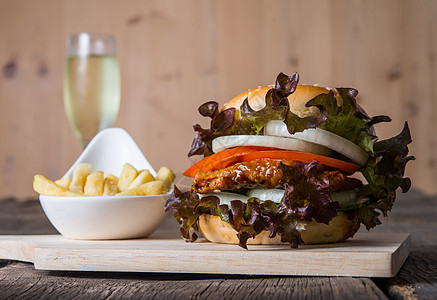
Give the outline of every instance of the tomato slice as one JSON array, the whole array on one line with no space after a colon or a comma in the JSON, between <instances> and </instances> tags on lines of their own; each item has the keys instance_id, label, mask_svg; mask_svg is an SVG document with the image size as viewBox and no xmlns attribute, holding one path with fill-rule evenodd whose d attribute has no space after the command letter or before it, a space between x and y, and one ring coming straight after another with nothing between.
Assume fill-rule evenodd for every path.
<instances>
[{"instance_id":1,"label":"tomato slice","mask_svg":"<svg viewBox=\"0 0 437 300\"><path fill-rule=\"evenodd\" d=\"M255 160L266 159L278 160L299 161L306 163L316 160L322 165L340 170L348 174L354 174L359 168L359 166L352 163L346 162L336 159L320 155L294 151L279 149L265 147L243 146L222 151L206 157L195 164L185 171L182 175L194 178L198 172L208 172L224 168L240 162L247 162Z\"/></svg>"},{"instance_id":2,"label":"tomato slice","mask_svg":"<svg viewBox=\"0 0 437 300\"><path fill-rule=\"evenodd\" d=\"M265 151L255 151L245 154L240 157L241 162L247 162L262 159L282 160L299 161L306 163L309 163L315 160L319 162L322 165L340 170L349 175L354 173L361 167L355 164L324 156L308 153L293 151L287 151L267 150Z\"/></svg>"},{"instance_id":3,"label":"tomato slice","mask_svg":"<svg viewBox=\"0 0 437 300\"><path fill-rule=\"evenodd\" d=\"M214 170L216 170L230 166L241 161L240 157L245 154L256 151L276 149L274 148L255 146L243 146L239 147L228 149L211 155L204 158L196 163L188 169L183 173L184 176L193 177L193 179L198 172L208 172Z\"/></svg>"}]
</instances>

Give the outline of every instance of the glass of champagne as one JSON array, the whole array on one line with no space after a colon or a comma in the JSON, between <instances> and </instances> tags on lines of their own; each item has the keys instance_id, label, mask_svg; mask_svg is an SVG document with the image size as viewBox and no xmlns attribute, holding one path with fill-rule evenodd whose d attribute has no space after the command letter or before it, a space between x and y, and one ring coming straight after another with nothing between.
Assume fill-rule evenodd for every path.
<instances>
[{"instance_id":1,"label":"glass of champagne","mask_svg":"<svg viewBox=\"0 0 437 300\"><path fill-rule=\"evenodd\" d=\"M118 114L120 103L120 75L116 49L115 37L107 34L91 33L70 34L67 39L66 64L64 82L64 104L65 110L73 130L75 134L82 144L85 147L94 136L101 130L112 126Z\"/></svg>"}]
</instances>

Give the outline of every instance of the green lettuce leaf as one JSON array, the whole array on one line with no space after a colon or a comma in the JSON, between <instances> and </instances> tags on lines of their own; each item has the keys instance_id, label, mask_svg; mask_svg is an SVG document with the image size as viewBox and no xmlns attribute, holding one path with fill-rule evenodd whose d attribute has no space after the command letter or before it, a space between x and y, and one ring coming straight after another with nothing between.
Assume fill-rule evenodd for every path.
<instances>
[{"instance_id":1,"label":"green lettuce leaf","mask_svg":"<svg viewBox=\"0 0 437 300\"><path fill-rule=\"evenodd\" d=\"M365 151L369 153L373 153L373 145L377 138L372 132L372 126L378 123L392 121L388 116L378 116L371 118L357 105L356 98L358 91L350 88L338 88L337 90L341 105L342 106L337 106L337 99L333 91L331 91L327 94L321 94L309 101L306 105L307 107L314 106L319 108L323 107L326 113L326 120L318 127L334 133L353 142Z\"/></svg>"}]
</instances>

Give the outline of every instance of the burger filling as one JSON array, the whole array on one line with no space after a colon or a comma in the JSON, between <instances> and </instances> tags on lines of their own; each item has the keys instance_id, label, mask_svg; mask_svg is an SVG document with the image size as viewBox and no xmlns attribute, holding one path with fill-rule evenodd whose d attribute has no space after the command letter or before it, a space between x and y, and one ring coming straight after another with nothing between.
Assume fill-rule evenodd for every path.
<instances>
[{"instance_id":1,"label":"burger filling","mask_svg":"<svg viewBox=\"0 0 437 300\"><path fill-rule=\"evenodd\" d=\"M309 100L303 109L319 112L311 115L297 115L292 112L288 98L298 87L299 75L290 76L280 73L273 88L265 94L265 106L251 108L248 99L243 100L238 108L231 107L220 110L217 102L211 101L200 106L199 111L202 116L211 118L210 128L205 129L198 125L193 126L196 133L188 156L201 155L205 157L185 171L184 175L195 179L189 191L181 191L175 186L174 191L165 204L165 211L172 210L179 224L182 237L187 241L194 242L197 238L196 232L198 219L203 214L216 215L236 231L240 247L247 248L247 240L264 231L270 231L270 238L279 235L282 242L287 242L294 248L303 243L300 234L311 221L327 224L342 210L347 211L350 218L363 224L369 229L381 223L379 217L381 212L385 217L392 207L398 187L405 193L410 189L411 180L403 176L407 162L415 158L408 155L408 144L412 142L407 122L400 134L387 140L378 141L373 128L376 123L392 121L386 116L369 117L356 103L357 93L356 89L340 88L322 93ZM360 171L366 182L347 177ZM341 154L334 158L332 152Z\"/></svg>"},{"instance_id":2,"label":"burger filling","mask_svg":"<svg viewBox=\"0 0 437 300\"><path fill-rule=\"evenodd\" d=\"M209 172L200 172L194 177L194 181L190 191L203 194L220 191L230 191L240 193L245 193L249 190L255 188L271 189L282 187L281 181L283 174L279 167L281 163L290 166L294 165L296 161L282 161L276 160L263 159L254 161L238 163L226 168ZM330 183L329 188L331 192L350 190L362 185L361 181L353 178L349 178L338 170L323 170L323 166L320 166L318 176L319 180L329 180Z\"/></svg>"}]
</instances>

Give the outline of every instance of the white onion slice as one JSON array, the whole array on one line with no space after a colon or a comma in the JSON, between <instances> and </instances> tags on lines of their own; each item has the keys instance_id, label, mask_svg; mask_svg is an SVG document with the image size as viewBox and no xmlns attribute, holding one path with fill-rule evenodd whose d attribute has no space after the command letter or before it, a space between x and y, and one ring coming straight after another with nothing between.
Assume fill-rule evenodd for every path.
<instances>
[{"instance_id":1,"label":"white onion slice","mask_svg":"<svg viewBox=\"0 0 437 300\"><path fill-rule=\"evenodd\" d=\"M245 203L247 203L247 201L249 198L248 196L234 193L224 192L216 192L218 193L198 194L198 195L200 199L206 196L215 196L219 198L220 200L220 204L224 204L229 205L232 200L239 200Z\"/></svg>"},{"instance_id":2,"label":"white onion slice","mask_svg":"<svg viewBox=\"0 0 437 300\"><path fill-rule=\"evenodd\" d=\"M281 189L254 189L249 191L247 195L243 195L234 193L226 192L220 192L204 194L198 194L199 197L202 198L206 196L217 196L220 200L220 204L224 204L229 205L232 200L239 200L246 203L249 198L255 197L262 201L270 200L276 203L280 203L284 195L285 191ZM355 209L365 205L369 202L369 198L357 198L356 190L351 190L347 191L337 192L332 193L332 202L338 202L343 205L343 210Z\"/></svg>"},{"instance_id":3,"label":"white onion slice","mask_svg":"<svg viewBox=\"0 0 437 300\"><path fill-rule=\"evenodd\" d=\"M355 190L351 190L347 191L344 191L340 192L332 193L332 201L337 202L338 202L343 205L352 205L357 203L357 196Z\"/></svg>"},{"instance_id":4,"label":"white onion slice","mask_svg":"<svg viewBox=\"0 0 437 300\"><path fill-rule=\"evenodd\" d=\"M370 199L366 197L358 198L355 190L350 190L348 191L344 191L340 192L332 193L332 201L337 202L339 202L343 206L341 210L351 210L359 208L368 204Z\"/></svg>"},{"instance_id":5,"label":"white onion slice","mask_svg":"<svg viewBox=\"0 0 437 300\"><path fill-rule=\"evenodd\" d=\"M277 203L280 203L284 195L285 191L280 189L253 189L248 192L248 195L251 199L251 197L255 197L263 201L268 200L270 200Z\"/></svg>"},{"instance_id":6,"label":"white onion slice","mask_svg":"<svg viewBox=\"0 0 437 300\"><path fill-rule=\"evenodd\" d=\"M257 146L270 147L288 150L292 150L328 156L331 154L331 151L327 148L323 146L299 139L283 137L270 136L266 135L262 136L252 135L232 135L228 136L222 136L217 138L212 141L212 148L215 153L225 150L229 148L241 146Z\"/></svg>"},{"instance_id":7,"label":"white onion slice","mask_svg":"<svg viewBox=\"0 0 437 300\"><path fill-rule=\"evenodd\" d=\"M262 201L269 200L274 201L272 202L280 203L282 199L284 194L284 190L276 189L270 189L266 190L260 189L255 189L250 191L249 191L248 195L244 195L228 192L220 192L204 194L198 194L199 198L202 198L206 196L217 196L220 200L220 204L224 204L229 205L232 200L239 200L247 204L247 200L253 197L255 197Z\"/></svg>"},{"instance_id":8,"label":"white onion slice","mask_svg":"<svg viewBox=\"0 0 437 300\"><path fill-rule=\"evenodd\" d=\"M256 197L262 201L269 200L274 201L272 202L280 203L284 195L285 191L281 189L254 189L249 191L247 195L251 198L252 197ZM336 192L332 193L332 202L338 202L344 206L350 206L366 202L367 198L357 199L357 195L355 190L351 190L347 191Z\"/></svg>"},{"instance_id":9,"label":"white onion slice","mask_svg":"<svg viewBox=\"0 0 437 300\"><path fill-rule=\"evenodd\" d=\"M311 129L307 129L302 132L298 132L294 134L289 134L286 124L282 121L274 120L268 122L264 128L264 134L267 136L277 136L303 140L324 146L346 156L356 163L362 166L368 161L368 154L358 146L352 142L342 137L328 131L319 128Z\"/></svg>"}]
</instances>

